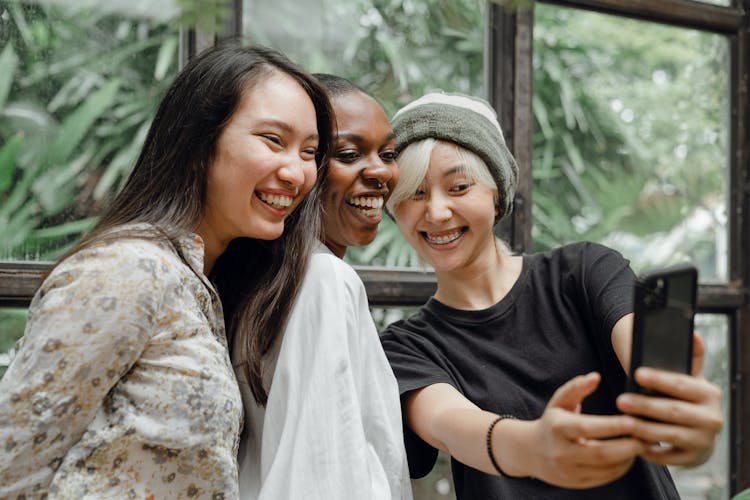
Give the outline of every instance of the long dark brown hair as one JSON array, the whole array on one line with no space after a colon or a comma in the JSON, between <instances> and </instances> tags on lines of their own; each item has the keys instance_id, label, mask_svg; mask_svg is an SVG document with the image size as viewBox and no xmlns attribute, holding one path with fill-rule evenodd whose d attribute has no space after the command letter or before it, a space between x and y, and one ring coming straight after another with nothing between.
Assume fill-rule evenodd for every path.
<instances>
[{"instance_id":1,"label":"long dark brown hair","mask_svg":"<svg viewBox=\"0 0 750 500\"><path fill-rule=\"evenodd\" d=\"M319 178L325 179L333 125L333 112L326 92L315 79L292 63L281 53L259 46L244 47L236 40L213 46L190 61L177 76L159 105L140 154L128 179L94 229L69 251L60 260L84 248L108 240L132 237L169 241L179 253L177 238L184 233L196 229L204 213L208 170L214 157L218 138L237 107L243 93L276 72L283 72L296 80L310 97L316 112L319 143L316 159ZM319 197L314 189L286 221L283 236L273 242L240 237L232 241L213 267L210 277L217 287L224 309L230 346L234 345L233 363L243 370L257 402L265 404L268 395L262 384L261 359L282 331L300 286L312 247L319 234ZM123 224L146 223L147 229L112 230Z\"/></svg>"}]
</instances>

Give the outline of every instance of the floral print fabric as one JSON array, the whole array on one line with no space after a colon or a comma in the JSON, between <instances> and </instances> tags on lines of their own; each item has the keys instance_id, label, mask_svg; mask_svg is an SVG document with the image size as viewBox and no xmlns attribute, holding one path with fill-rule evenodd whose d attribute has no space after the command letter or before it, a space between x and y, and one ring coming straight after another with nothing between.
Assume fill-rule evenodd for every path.
<instances>
[{"instance_id":1,"label":"floral print fabric","mask_svg":"<svg viewBox=\"0 0 750 500\"><path fill-rule=\"evenodd\" d=\"M19 342L17 354L0 384L0 498L218 498L237 498L237 452L243 405L228 355L221 305L215 291L203 274L203 243L196 235L186 235L177 245L188 266L170 243L134 238L111 241L79 251L59 264L45 281L31 303L25 335Z\"/></svg>"}]
</instances>

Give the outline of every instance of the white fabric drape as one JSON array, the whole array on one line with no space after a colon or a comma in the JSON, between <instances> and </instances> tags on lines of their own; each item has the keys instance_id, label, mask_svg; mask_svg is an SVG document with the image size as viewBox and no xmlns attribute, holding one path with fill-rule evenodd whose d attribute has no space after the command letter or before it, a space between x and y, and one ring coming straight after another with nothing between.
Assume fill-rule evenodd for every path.
<instances>
[{"instance_id":1,"label":"white fabric drape","mask_svg":"<svg viewBox=\"0 0 750 500\"><path fill-rule=\"evenodd\" d=\"M396 381L382 349L369 309L364 286L355 271L321 244L312 257L299 295L281 341L269 356L265 366L269 396L266 408L257 406L242 374L238 373L246 411L246 421L240 451L240 492L243 499L281 500L285 499L328 500L412 499L411 490L403 441L399 398Z\"/></svg>"}]
</instances>

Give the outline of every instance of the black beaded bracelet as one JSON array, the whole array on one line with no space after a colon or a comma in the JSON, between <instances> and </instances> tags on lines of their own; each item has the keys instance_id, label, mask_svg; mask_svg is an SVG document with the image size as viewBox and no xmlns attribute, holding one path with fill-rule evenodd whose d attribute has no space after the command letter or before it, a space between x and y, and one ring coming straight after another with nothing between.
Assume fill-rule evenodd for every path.
<instances>
[{"instance_id":1,"label":"black beaded bracelet","mask_svg":"<svg viewBox=\"0 0 750 500\"><path fill-rule=\"evenodd\" d=\"M486 440L487 453L492 464L499 475L505 475L500 468L494 456L492 449L492 443L491 439L493 430L495 426L499 422L504 419L515 419L516 417L512 415L508 414L501 414L490 424L487 431Z\"/></svg>"}]
</instances>

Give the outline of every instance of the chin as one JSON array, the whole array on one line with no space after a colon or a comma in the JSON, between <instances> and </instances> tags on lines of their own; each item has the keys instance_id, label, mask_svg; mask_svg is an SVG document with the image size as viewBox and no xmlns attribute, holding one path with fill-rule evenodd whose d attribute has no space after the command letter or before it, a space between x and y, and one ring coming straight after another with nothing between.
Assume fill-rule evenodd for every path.
<instances>
[{"instance_id":1,"label":"chin","mask_svg":"<svg viewBox=\"0 0 750 500\"><path fill-rule=\"evenodd\" d=\"M437 272L448 272L456 270L459 266L459 263L452 260L444 259L426 259L424 256L420 255L420 258Z\"/></svg>"},{"instance_id":2,"label":"chin","mask_svg":"<svg viewBox=\"0 0 750 500\"><path fill-rule=\"evenodd\" d=\"M271 241L279 238L283 235L284 228L282 224L279 228L265 228L260 230L256 229L256 231L248 232L247 237L257 239Z\"/></svg>"}]
</instances>

